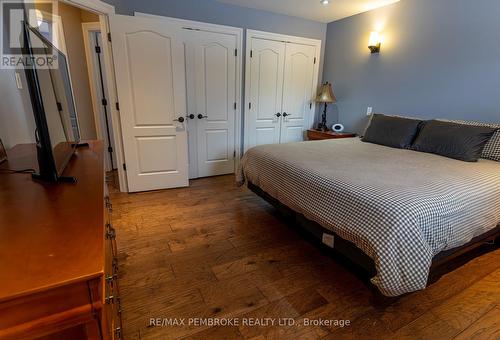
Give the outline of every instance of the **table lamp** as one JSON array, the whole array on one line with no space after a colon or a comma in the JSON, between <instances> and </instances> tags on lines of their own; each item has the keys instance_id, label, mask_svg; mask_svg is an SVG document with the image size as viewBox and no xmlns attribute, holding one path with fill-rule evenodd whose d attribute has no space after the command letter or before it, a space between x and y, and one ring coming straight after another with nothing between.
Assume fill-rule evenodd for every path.
<instances>
[{"instance_id":1,"label":"table lamp","mask_svg":"<svg viewBox=\"0 0 500 340\"><path fill-rule=\"evenodd\" d=\"M327 106L330 103L335 103L336 99L333 93L332 87L330 83L326 82L326 83L322 85L318 95L315 100L318 103L324 103L324 108L321 121L318 125L317 129L316 130L322 131L326 131L330 130L328 129L326 120Z\"/></svg>"}]
</instances>

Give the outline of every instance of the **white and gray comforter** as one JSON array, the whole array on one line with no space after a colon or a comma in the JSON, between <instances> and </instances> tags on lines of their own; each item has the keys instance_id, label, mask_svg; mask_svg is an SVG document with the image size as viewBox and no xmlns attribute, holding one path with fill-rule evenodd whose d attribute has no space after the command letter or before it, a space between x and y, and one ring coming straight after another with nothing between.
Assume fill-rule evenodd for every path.
<instances>
[{"instance_id":1,"label":"white and gray comforter","mask_svg":"<svg viewBox=\"0 0 500 340\"><path fill-rule=\"evenodd\" d=\"M365 143L356 138L339 140L332 140L261 146L250 149L242 159L237 180L241 183L248 180L292 209L352 242L374 260L378 274L371 280L385 296L395 296L425 288L432 259L439 252L465 244L473 238L490 230L500 223L500 163L482 159L475 163L468 163L435 155Z\"/></svg>"}]
</instances>

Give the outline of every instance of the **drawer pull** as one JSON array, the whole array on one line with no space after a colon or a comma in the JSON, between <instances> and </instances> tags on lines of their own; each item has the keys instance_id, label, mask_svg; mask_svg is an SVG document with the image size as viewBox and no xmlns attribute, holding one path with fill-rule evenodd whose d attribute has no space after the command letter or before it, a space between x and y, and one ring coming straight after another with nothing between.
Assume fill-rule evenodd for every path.
<instances>
[{"instance_id":1,"label":"drawer pull","mask_svg":"<svg viewBox=\"0 0 500 340\"><path fill-rule=\"evenodd\" d=\"M105 303L108 304L114 303L114 299L115 299L113 295L110 295L105 298Z\"/></svg>"},{"instance_id":2,"label":"drawer pull","mask_svg":"<svg viewBox=\"0 0 500 340\"><path fill-rule=\"evenodd\" d=\"M118 339L121 339L121 329L120 327L116 327L114 330L114 332Z\"/></svg>"},{"instance_id":3,"label":"drawer pull","mask_svg":"<svg viewBox=\"0 0 500 340\"><path fill-rule=\"evenodd\" d=\"M110 283L111 282L115 281L117 278L117 274L115 273L112 275L110 275L105 278L106 282Z\"/></svg>"},{"instance_id":4,"label":"drawer pull","mask_svg":"<svg viewBox=\"0 0 500 340\"><path fill-rule=\"evenodd\" d=\"M107 197L106 195L105 200L105 205L107 209L108 207L108 210L112 211L112 204L108 195Z\"/></svg>"},{"instance_id":5,"label":"drawer pull","mask_svg":"<svg viewBox=\"0 0 500 340\"><path fill-rule=\"evenodd\" d=\"M106 238L109 239L114 239L112 240L116 239L116 232L114 228L109 225L108 229L106 233Z\"/></svg>"}]
</instances>

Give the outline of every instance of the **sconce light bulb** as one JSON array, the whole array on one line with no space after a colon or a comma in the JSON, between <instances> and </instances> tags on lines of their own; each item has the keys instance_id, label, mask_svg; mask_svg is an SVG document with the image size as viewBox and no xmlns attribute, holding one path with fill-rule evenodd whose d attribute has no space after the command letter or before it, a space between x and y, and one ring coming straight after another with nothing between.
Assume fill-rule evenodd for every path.
<instances>
[{"instance_id":1,"label":"sconce light bulb","mask_svg":"<svg viewBox=\"0 0 500 340\"><path fill-rule=\"evenodd\" d=\"M370 33L369 41L368 46L369 50L370 48L371 53L378 53L380 52L380 48L382 41L382 37L379 33L379 32L374 31Z\"/></svg>"}]
</instances>

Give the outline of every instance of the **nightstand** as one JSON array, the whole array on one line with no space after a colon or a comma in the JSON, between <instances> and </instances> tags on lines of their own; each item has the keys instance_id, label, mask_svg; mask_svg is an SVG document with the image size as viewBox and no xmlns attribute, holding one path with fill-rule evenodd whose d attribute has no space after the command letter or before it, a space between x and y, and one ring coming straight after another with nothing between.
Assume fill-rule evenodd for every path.
<instances>
[{"instance_id":1,"label":"nightstand","mask_svg":"<svg viewBox=\"0 0 500 340\"><path fill-rule=\"evenodd\" d=\"M312 130L308 130L307 133L308 140L317 140L332 139L349 138L356 137L356 133L350 133L329 131L323 132L325 131Z\"/></svg>"}]
</instances>

